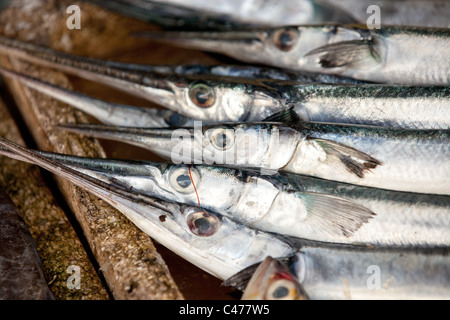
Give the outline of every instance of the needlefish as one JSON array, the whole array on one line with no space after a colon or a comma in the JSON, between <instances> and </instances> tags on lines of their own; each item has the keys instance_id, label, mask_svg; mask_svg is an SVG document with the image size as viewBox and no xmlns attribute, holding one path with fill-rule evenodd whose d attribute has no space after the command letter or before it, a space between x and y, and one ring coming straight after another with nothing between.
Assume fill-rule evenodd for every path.
<instances>
[{"instance_id":1,"label":"needlefish","mask_svg":"<svg viewBox=\"0 0 450 320\"><path fill-rule=\"evenodd\" d=\"M360 245L395 246L448 246L450 242L450 196L400 192L364 187L299 175L281 173L272 176L249 170L205 165L180 165L158 162L87 158L43 152L36 152L43 156L108 183L113 183L136 193L140 193L167 201L199 206L222 214L234 220L256 229L294 237L326 242Z\"/></svg>"},{"instance_id":2,"label":"needlefish","mask_svg":"<svg viewBox=\"0 0 450 320\"><path fill-rule=\"evenodd\" d=\"M448 18L450 15L450 3L445 0L379 0L375 1L371 0L324 0L328 3L336 6L344 10L351 8L351 13L356 19L362 23L367 23L374 27L381 27L384 25L399 25L414 26L448 28L450 27L450 22Z\"/></svg>"},{"instance_id":3,"label":"needlefish","mask_svg":"<svg viewBox=\"0 0 450 320\"><path fill-rule=\"evenodd\" d=\"M243 62L264 64L287 69L340 75L366 81L381 83L411 85L448 85L450 81L450 61L447 56L450 49L450 29L384 25L379 29L370 29L362 25L302 25L277 28L261 28L211 32L167 31L141 32L139 36L179 46L224 54Z\"/></svg>"},{"instance_id":4,"label":"needlefish","mask_svg":"<svg viewBox=\"0 0 450 320\"><path fill-rule=\"evenodd\" d=\"M292 108L300 120L311 121L362 124L408 128L433 129L448 129L450 122L450 92L448 86L393 86L384 84L353 84L348 82L319 84L284 80L250 79L210 74L206 77L200 73L194 74L162 73L153 73L145 71L146 67L134 70L118 65L110 66L108 62L90 59L59 53L49 49L0 37L0 50L32 62L51 67L114 87L156 103L186 118L176 119L170 123L186 126L187 118L201 120L208 124L232 121L261 121ZM149 122L147 126L167 122L160 117L153 121L147 119L160 114L155 111L149 111L102 102L66 91L62 91L37 79L33 79L1 68L1 73L20 81L38 90L71 104L97 117L100 121L118 125L134 126L132 124ZM170 113L166 119L174 115Z\"/></svg>"},{"instance_id":5,"label":"needlefish","mask_svg":"<svg viewBox=\"0 0 450 320\"><path fill-rule=\"evenodd\" d=\"M111 9L122 14L138 19L154 23L165 28L192 29L230 29L245 25L255 25L274 26L290 24L321 23L330 22L343 23L356 22L351 13L332 4L317 0L268 0L262 1L256 0L231 0L216 2L197 0L188 2L175 0L152 1L144 0L114 0L106 2L94 0L89 1Z\"/></svg>"},{"instance_id":6,"label":"needlefish","mask_svg":"<svg viewBox=\"0 0 450 320\"><path fill-rule=\"evenodd\" d=\"M309 300L309 298L302 286L286 265L280 261L269 256L257 266L245 289L241 298L243 300Z\"/></svg>"},{"instance_id":7,"label":"needlefish","mask_svg":"<svg viewBox=\"0 0 450 320\"><path fill-rule=\"evenodd\" d=\"M290 257L275 259L285 265L295 276L306 294L313 300L323 299L386 300L420 300L431 299L446 300L450 299L450 260L448 248L384 248L380 247L360 248L354 246L308 242L304 241L296 254ZM243 289L256 295L262 295L266 286L272 286L272 292L286 292L290 287L281 283L271 282L270 274L274 274L274 270L266 270L266 276L253 280L252 284L249 281L260 264L259 263L243 270L226 280L222 285Z\"/></svg>"},{"instance_id":8,"label":"needlefish","mask_svg":"<svg viewBox=\"0 0 450 320\"><path fill-rule=\"evenodd\" d=\"M450 167L448 160L450 156L449 130L423 130L401 129L356 125L305 122L292 125L275 122L261 122L259 123L232 123L204 126L199 123L193 128L166 129L121 127L101 125L85 125L69 124L57 126L62 129L99 138L121 141L147 149L175 163L214 164L244 167L258 169L267 174L272 174L279 171L306 175L358 185L399 191L450 195L449 175Z\"/></svg>"},{"instance_id":9,"label":"needlefish","mask_svg":"<svg viewBox=\"0 0 450 320\"><path fill-rule=\"evenodd\" d=\"M191 205L196 205L221 214L256 229L308 239L339 241L348 237L374 216L373 212L363 206L335 195L295 190L285 190L277 183L256 174L237 169L198 165L194 166L178 165L157 162L86 158L42 152L36 152L40 155L110 184L119 185L127 190L168 201Z\"/></svg>"},{"instance_id":10,"label":"needlefish","mask_svg":"<svg viewBox=\"0 0 450 320\"><path fill-rule=\"evenodd\" d=\"M276 257L288 256L296 252L289 242L271 234L249 228L215 212L208 211L197 206L181 205L156 199L143 194L139 194L113 183L106 183L100 180L73 169L60 162L44 157L38 153L0 137L0 146L6 150L3 154L18 160L25 161L35 164L55 174L96 195L120 211L139 228L167 248L196 266L220 279L225 279L246 267L258 262L261 256L270 255Z\"/></svg>"}]
</instances>

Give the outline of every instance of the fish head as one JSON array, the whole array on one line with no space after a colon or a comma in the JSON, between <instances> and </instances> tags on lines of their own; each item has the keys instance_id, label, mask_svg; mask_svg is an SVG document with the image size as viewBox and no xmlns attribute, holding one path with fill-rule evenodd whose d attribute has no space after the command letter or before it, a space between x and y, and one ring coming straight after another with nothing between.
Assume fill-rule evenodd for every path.
<instances>
[{"instance_id":1,"label":"fish head","mask_svg":"<svg viewBox=\"0 0 450 320\"><path fill-rule=\"evenodd\" d=\"M144 80L144 84L143 89L147 98L183 116L204 121L208 123L212 123L243 120L246 116L252 104L253 98L248 92L249 84L244 83L237 81L228 81L215 77L206 78L198 75L177 75L147 74Z\"/></svg>"},{"instance_id":2,"label":"fish head","mask_svg":"<svg viewBox=\"0 0 450 320\"><path fill-rule=\"evenodd\" d=\"M325 71L320 64L320 56L310 53L318 49L335 43L362 39L361 28L348 27L335 24L316 24L304 25L298 25L275 27L261 27L257 28L210 32L206 31L197 32L181 31L169 31L145 33L142 36L174 45L224 54L240 61L269 65L281 68L317 72Z\"/></svg>"},{"instance_id":3,"label":"fish head","mask_svg":"<svg viewBox=\"0 0 450 320\"><path fill-rule=\"evenodd\" d=\"M270 256L268 256L257 268L245 289L242 296L242 300L309 300L308 296L299 282L284 264Z\"/></svg>"}]
</instances>

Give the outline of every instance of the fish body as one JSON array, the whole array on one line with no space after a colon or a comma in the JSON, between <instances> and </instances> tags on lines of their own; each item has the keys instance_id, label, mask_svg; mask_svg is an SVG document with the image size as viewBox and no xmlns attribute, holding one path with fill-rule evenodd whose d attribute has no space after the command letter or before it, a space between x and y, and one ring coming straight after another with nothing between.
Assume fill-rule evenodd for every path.
<instances>
[{"instance_id":1,"label":"fish body","mask_svg":"<svg viewBox=\"0 0 450 320\"><path fill-rule=\"evenodd\" d=\"M297 279L296 276L291 273L288 267L278 260L269 256L264 259L255 271L244 291L241 300L309 300L308 296Z\"/></svg>"},{"instance_id":2,"label":"fish body","mask_svg":"<svg viewBox=\"0 0 450 320\"><path fill-rule=\"evenodd\" d=\"M448 18L450 11L450 7L445 0L429 0L425 2L421 0L403 0L397 1L377 0L376 2L368 0L301 0L263 1L251 0L241 1L229 0L218 3L200 0L187 2L180 0L146 1L138 0L119 0L109 1L105 3L98 0L88 0L93 3L131 17L155 24L165 29L180 30L228 30L246 26L283 26L324 23L365 23L387 25L398 25L449 28ZM373 8L373 4L379 8L379 13Z\"/></svg>"},{"instance_id":3,"label":"fish body","mask_svg":"<svg viewBox=\"0 0 450 320\"><path fill-rule=\"evenodd\" d=\"M324 193L285 191L281 185L262 176L241 170L222 167L198 165L191 166L154 162L88 158L41 152L37 152L41 156L59 163L109 184L113 184L135 193L187 205L197 205L225 216L255 229L297 237L321 240L330 237L336 239L345 238L373 218L374 213L362 206L334 195L330 196Z\"/></svg>"},{"instance_id":4,"label":"fish body","mask_svg":"<svg viewBox=\"0 0 450 320\"><path fill-rule=\"evenodd\" d=\"M19 211L12 201L4 191L0 190L0 212L1 216L0 231L0 300L54 300L54 297L47 284L36 248L34 240L21 216Z\"/></svg>"},{"instance_id":5,"label":"fish body","mask_svg":"<svg viewBox=\"0 0 450 320\"><path fill-rule=\"evenodd\" d=\"M221 279L225 279L243 268L259 261L260 257L268 255L278 257L291 254L296 251L289 243L270 234L247 227L219 214L197 207L162 201L142 194L137 194L131 189L122 188L119 184L108 183L73 169L60 162L45 157L31 150L22 147L1 137L0 144L6 150L4 154L13 158L35 164L47 170L72 182L76 185L96 195L120 211L138 227L157 241L196 266Z\"/></svg>"},{"instance_id":6,"label":"fish body","mask_svg":"<svg viewBox=\"0 0 450 320\"><path fill-rule=\"evenodd\" d=\"M365 81L402 85L448 85L450 81L449 75L450 63L447 54L450 48L450 29L386 26L379 29L369 29L365 26L316 25L275 28L248 29L219 32L158 32L146 33L142 36L180 46L221 53L247 63L259 63L286 69L334 74Z\"/></svg>"},{"instance_id":7,"label":"fish body","mask_svg":"<svg viewBox=\"0 0 450 320\"><path fill-rule=\"evenodd\" d=\"M153 1L131 0L115 0L107 2L106 7L118 12L138 19L156 24L167 29L213 30L222 29L231 29L242 26L260 25L265 26L296 24L333 22L340 23L347 23L356 21L348 11L322 1L306 0L297 0L293 2L288 0L276 1L259 1L251 0L239 1L231 0L211 3L207 1L194 1L188 2L175 0ZM99 3L104 7L104 3L97 0L88 2Z\"/></svg>"},{"instance_id":8,"label":"fish body","mask_svg":"<svg viewBox=\"0 0 450 320\"><path fill-rule=\"evenodd\" d=\"M329 242L384 247L446 247L450 244L450 195L438 195L403 192L366 187L348 184L301 175L283 173L279 175L282 182L295 190L328 194L337 196L361 205L375 213L374 217L369 222L347 237L334 237L331 241L324 236L321 241Z\"/></svg>"},{"instance_id":9,"label":"fish body","mask_svg":"<svg viewBox=\"0 0 450 320\"><path fill-rule=\"evenodd\" d=\"M313 130L306 133L309 137L331 141L354 148L380 161L381 165L364 164L368 171L363 177L355 175L342 179L333 174L338 171L329 167L329 171L321 166L313 166L310 170L306 169L307 165L302 159L308 159L317 147L312 140L305 142L310 153L303 153L299 147L296 151L298 156L294 155L290 163L285 166L282 170L305 174L353 184L367 186L384 189L410 192L444 194L450 194L449 182L445 177L450 169L447 159L450 151L448 142L449 136L449 130L395 130L389 128L311 123L307 126ZM320 142L322 151L329 147Z\"/></svg>"},{"instance_id":10,"label":"fish body","mask_svg":"<svg viewBox=\"0 0 450 320\"><path fill-rule=\"evenodd\" d=\"M425 249L411 248L397 248L393 249L379 248L359 248L351 246L329 245L318 243L304 243L297 254L287 259L281 259L296 277L302 287L312 300L331 300L335 299L346 300L423 300L427 299L436 300L445 300L450 299L450 288L449 283L450 269L448 248L429 248ZM239 287L244 287L258 265L246 269L226 280L223 284ZM260 282L258 286L264 286Z\"/></svg>"},{"instance_id":11,"label":"fish body","mask_svg":"<svg viewBox=\"0 0 450 320\"><path fill-rule=\"evenodd\" d=\"M199 165L175 165L155 162L84 158L58 154L39 152L40 155L60 163L110 184L113 183L133 192L188 205L200 205L204 208L220 213L234 220L256 229L298 238L303 238L322 242L391 247L444 247L450 245L450 196L398 192L352 185L300 175L281 173L275 176L261 175L255 172L223 167Z\"/></svg>"},{"instance_id":12,"label":"fish body","mask_svg":"<svg viewBox=\"0 0 450 320\"><path fill-rule=\"evenodd\" d=\"M450 124L450 100L450 92L448 86L398 86L348 83L345 79L326 80L340 83L309 83L286 80L273 80L230 76L222 77L221 73L234 74L233 68L217 66L199 69L194 67L174 68L158 66L141 66L90 59L59 53L49 49L0 37L0 49L36 63L52 67L115 87L161 105L183 116L179 117L173 113L107 103L65 90L60 90L56 87L6 69L0 69L1 73L74 106L97 117L102 122L116 125L133 126L143 125L149 127L162 126L187 126L192 123L192 119L202 120L207 124L234 121L261 121L290 109L294 111L301 121L333 122L422 129L447 129ZM245 69L241 67L237 74L260 77L272 72L259 69ZM308 79L323 81L306 75ZM273 78L280 77L275 74Z\"/></svg>"},{"instance_id":13,"label":"fish body","mask_svg":"<svg viewBox=\"0 0 450 320\"><path fill-rule=\"evenodd\" d=\"M60 125L63 129L96 137L117 140L136 145L150 150L176 163L200 163L247 167L274 173L279 171L305 175L358 185L397 191L450 195L448 176L450 169L448 161L449 153L449 130L412 130L353 125L318 123L303 123L299 126L293 126L271 122L261 123L231 123L182 129L156 129L97 126L93 125Z\"/></svg>"},{"instance_id":14,"label":"fish body","mask_svg":"<svg viewBox=\"0 0 450 320\"><path fill-rule=\"evenodd\" d=\"M282 69L256 65L231 65L229 64L221 65L158 65L140 64L124 63L112 61L100 61L107 66L114 68L130 69L130 72L137 71L143 71L151 73L167 74L188 75L219 76L252 79L266 79L281 80L301 82L305 82L341 84L363 84L368 82L361 81L346 77L342 77L334 75L314 73Z\"/></svg>"}]
</instances>

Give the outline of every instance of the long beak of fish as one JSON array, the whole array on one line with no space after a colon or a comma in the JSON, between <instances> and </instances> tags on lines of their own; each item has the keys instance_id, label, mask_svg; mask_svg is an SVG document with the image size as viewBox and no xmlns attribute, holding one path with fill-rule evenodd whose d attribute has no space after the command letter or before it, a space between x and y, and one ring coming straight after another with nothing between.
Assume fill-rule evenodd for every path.
<instances>
[{"instance_id":1,"label":"long beak of fish","mask_svg":"<svg viewBox=\"0 0 450 320\"><path fill-rule=\"evenodd\" d=\"M195 158L195 154L179 152L180 147L186 150L194 150L201 147L201 141L196 140L196 129L188 128L169 129L167 128L138 128L97 125L83 125L77 124L75 125L59 125L58 127L64 130L96 138L114 140L134 145L149 150L166 159L170 159L175 163L192 163L193 157ZM201 130L198 135L202 135Z\"/></svg>"},{"instance_id":2,"label":"long beak of fish","mask_svg":"<svg viewBox=\"0 0 450 320\"><path fill-rule=\"evenodd\" d=\"M134 203L142 205L146 205L165 212L170 213L165 206L155 199L144 195L129 191L125 189L112 184L109 184L96 178L68 166L62 162L44 155L39 152L27 149L4 138L0 137L0 153L7 156L21 161L25 161L39 166L49 171L70 181L76 185L91 192L100 197L109 203L116 207L118 203ZM153 218L157 221L158 215Z\"/></svg>"},{"instance_id":3,"label":"long beak of fish","mask_svg":"<svg viewBox=\"0 0 450 320\"><path fill-rule=\"evenodd\" d=\"M187 122L187 118L168 110L162 109L137 107L109 102L94 98L63 88L54 85L27 75L0 67L0 74L20 82L25 85L31 88L72 106L96 118L100 121L106 124L122 126L140 126L161 128L167 126L171 123L182 123Z\"/></svg>"},{"instance_id":4,"label":"long beak of fish","mask_svg":"<svg viewBox=\"0 0 450 320\"><path fill-rule=\"evenodd\" d=\"M179 83L170 79L170 75L150 72L144 69L133 71L124 64L117 63L77 56L48 49L35 46L27 43L23 44L17 44L15 40L4 37L0 37L0 52L14 55L34 64L55 69L63 72L89 80L98 82L108 86L113 87L125 92L151 101L173 110L173 106L176 106L175 88Z\"/></svg>"},{"instance_id":5,"label":"long beak of fish","mask_svg":"<svg viewBox=\"0 0 450 320\"><path fill-rule=\"evenodd\" d=\"M248 31L233 31L211 32L168 31L160 31L136 33L135 36L166 43L193 49L222 53L241 52L249 49L254 50L262 49L268 36L268 32L257 30L250 30Z\"/></svg>"},{"instance_id":6,"label":"long beak of fish","mask_svg":"<svg viewBox=\"0 0 450 320\"><path fill-rule=\"evenodd\" d=\"M278 299L289 300L309 300L308 296L302 287L298 282L295 277L282 263L272 257L268 256L257 268L245 289L242 296L242 300L274 300Z\"/></svg>"}]
</instances>

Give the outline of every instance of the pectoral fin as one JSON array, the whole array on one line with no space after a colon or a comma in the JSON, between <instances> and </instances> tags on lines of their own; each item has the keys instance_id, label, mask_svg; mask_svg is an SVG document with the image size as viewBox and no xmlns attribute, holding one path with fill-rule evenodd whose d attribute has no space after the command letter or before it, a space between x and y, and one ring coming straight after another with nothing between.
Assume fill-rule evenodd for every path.
<instances>
[{"instance_id":1,"label":"pectoral fin","mask_svg":"<svg viewBox=\"0 0 450 320\"><path fill-rule=\"evenodd\" d=\"M339 165L344 165L346 169L361 178L364 178L364 174L371 169L376 168L377 166L382 164L380 161L367 154L356 149L333 141L322 139L315 138L311 138L324 150L327 155L327 161L335 162Z\"/></svg>"},{"instance_id":2,"label":"pectoral fin","mask_svg":"<svg viewBox=\"0 0 450 320\"><path fill-rule=\"evenodd\" d=\"M349 66L358 63L365 63L372 65L374 61L380 61L380 55L374 44L374 41L372 38L366 39L347 41L339 42L326 45L313 50L307 53L305 56L317 56L319 60L319 64L324 68L333 68Z\"/></svg>"}]
</instances>

